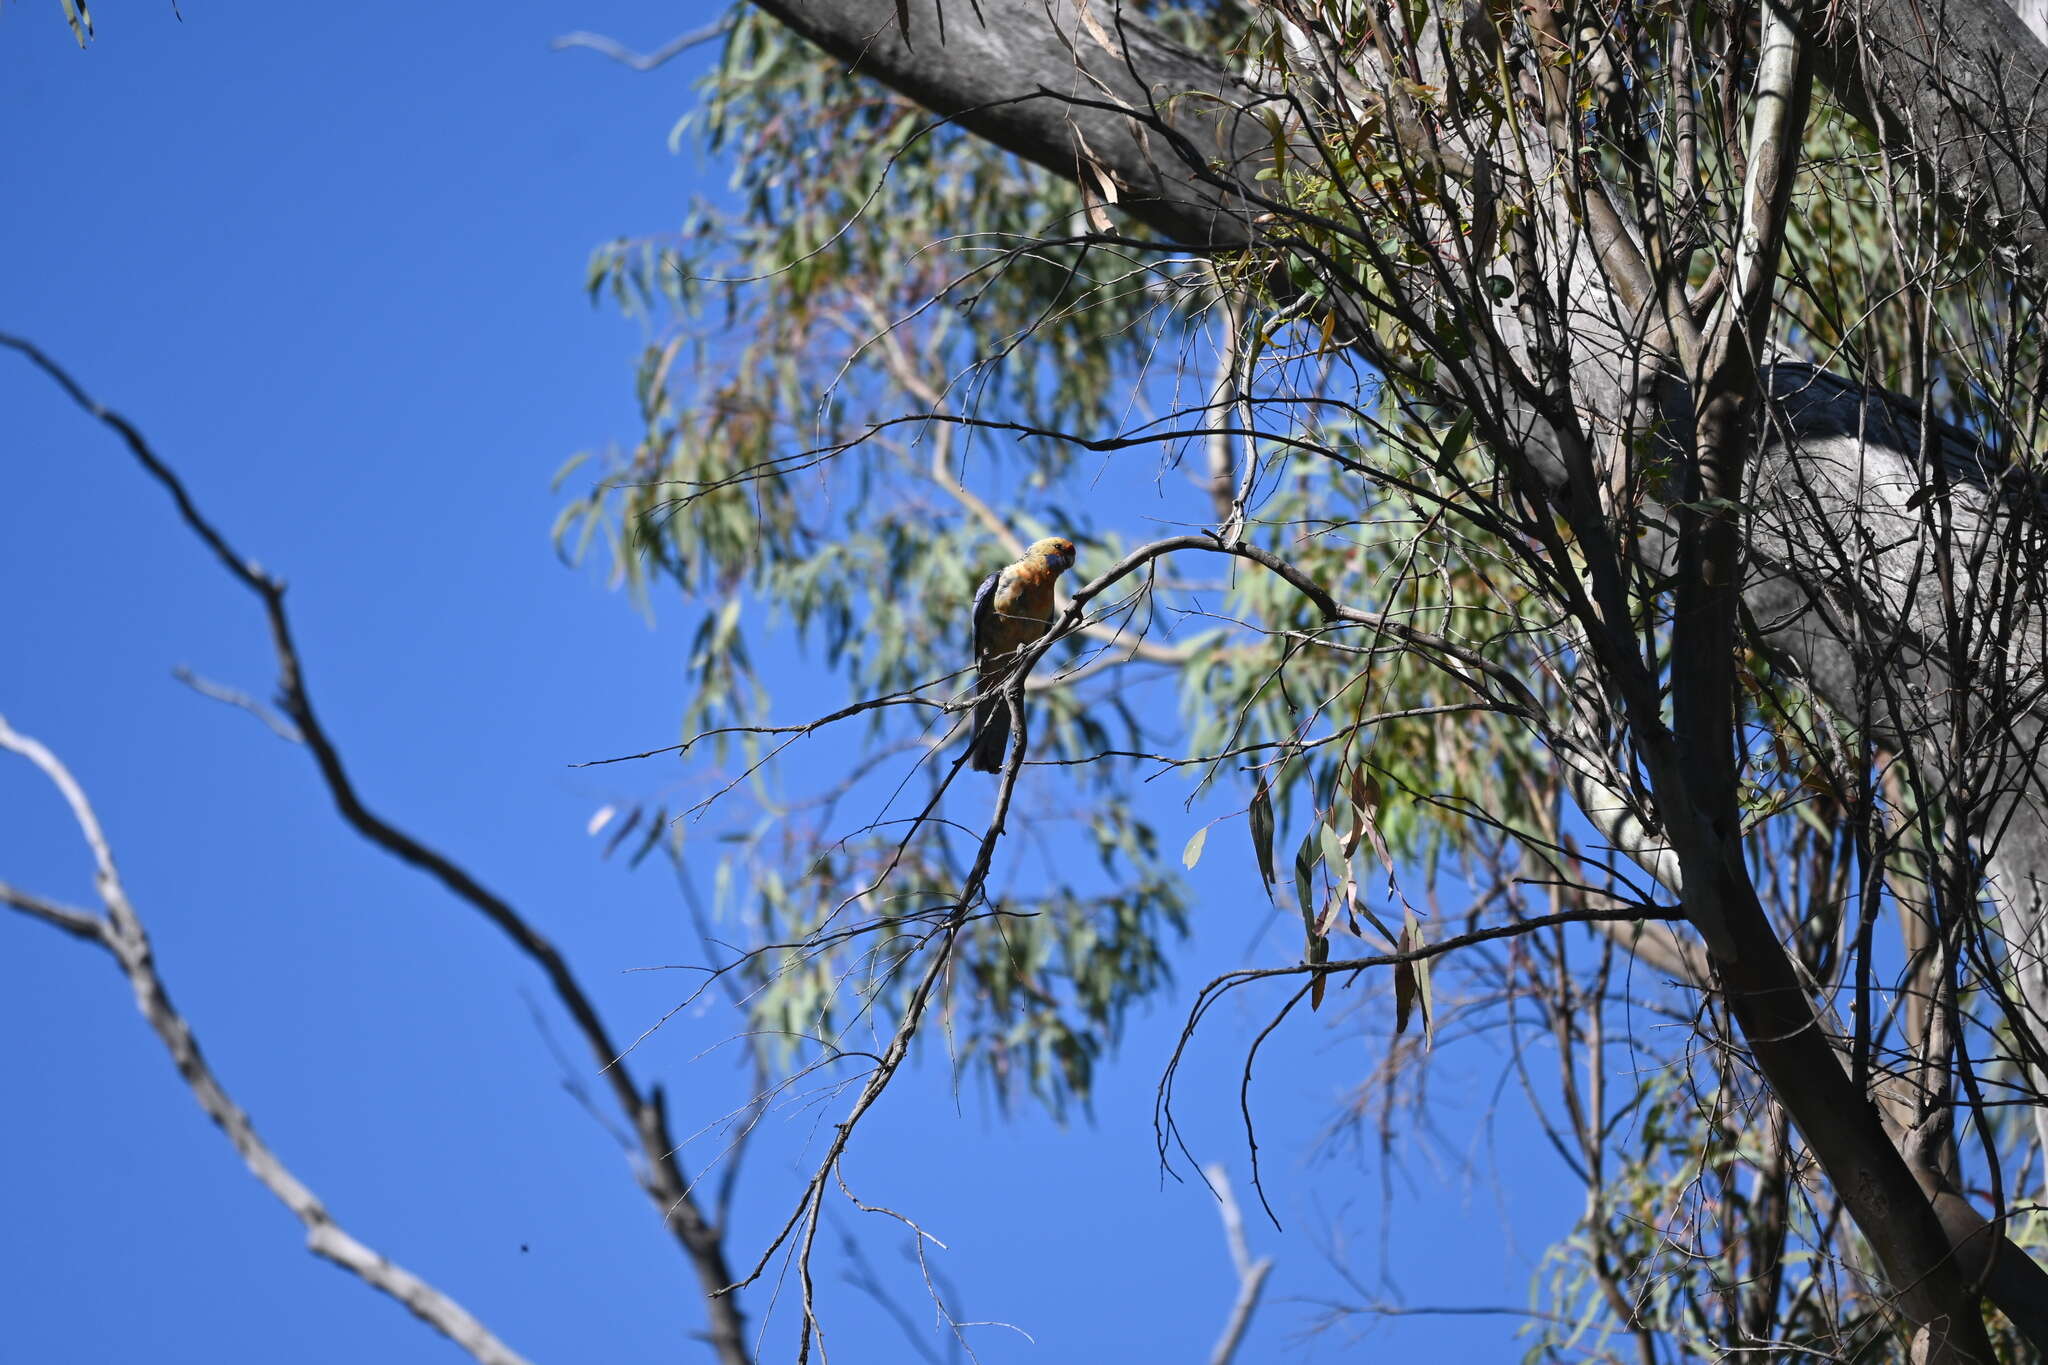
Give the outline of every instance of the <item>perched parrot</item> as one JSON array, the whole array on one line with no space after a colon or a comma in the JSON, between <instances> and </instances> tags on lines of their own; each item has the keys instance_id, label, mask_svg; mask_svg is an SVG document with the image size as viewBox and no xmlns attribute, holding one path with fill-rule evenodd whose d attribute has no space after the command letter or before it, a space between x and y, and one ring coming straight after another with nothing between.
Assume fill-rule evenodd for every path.
<instances>
[{"instance_id":1,"label":"perched parrot","mask_svg":"<svg viewBox=\"0 0 2048 1365\"><path fill-rule=\"evenodd\" d=\"M1002 771L1011 729L1006 690L1019 655L1048 631L1055 613L1054 584L1060 574L1075 564L1075 545L1063 538L1046 538L1032 544L1021 559L984 579L973 598L973 642L979 682L972 729L971 762L975 770L992 773Z\"/></svg>"}]
</instances>

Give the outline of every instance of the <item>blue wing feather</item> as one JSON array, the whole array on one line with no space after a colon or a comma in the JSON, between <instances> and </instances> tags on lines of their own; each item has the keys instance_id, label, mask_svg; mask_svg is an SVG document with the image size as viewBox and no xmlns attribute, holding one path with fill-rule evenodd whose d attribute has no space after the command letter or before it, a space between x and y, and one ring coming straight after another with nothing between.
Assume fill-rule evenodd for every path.
<instances>
[{"instance_id":1,"label":"blue wing feather","mask_svg":"<svg viewBox=\"0 0 2048 1365\"><path fill-rule=\"evenodd\" d=\"M973 654L977 661L981 657L993 619L996 590L1001 576L1001 570L988 575L981 583L974 594L972 609L972 642Z\"/></svg>"}]
</instances>

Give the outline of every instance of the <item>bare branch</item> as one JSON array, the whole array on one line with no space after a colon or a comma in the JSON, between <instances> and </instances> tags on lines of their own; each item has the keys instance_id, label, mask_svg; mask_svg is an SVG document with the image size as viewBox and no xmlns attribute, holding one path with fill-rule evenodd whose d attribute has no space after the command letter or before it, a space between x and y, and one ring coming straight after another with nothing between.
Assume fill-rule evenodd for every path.
<instances>
[{"instance_id":1,"label":"bare branch","mask_svg":"<svg viewBox=\"0 0 2048 1365\"><path fill-rule=\"evenodd\" d=\"M1205 1168L1204 1174L1210 1188L1215 1192L1232 1260L1239 1279L1239 1289L1224 1329L1211 1353L1209 1365L1230 1365L1249 1326L1274 1263L1272 1257L1251 1258L1245 1238L1242 1214L1234 1198L1226 1171L1219 1163Z\"/></svg>"},{"instance_id":2,"label":"bare branch","mask_svg":"<svg viewBox=\"0 0 2048 1365\"><path fill-rule=\"evenodd\" d=\"M525 1359L503 1343L460 1304L355 1238L338 1224L324 1205L259 1137L247 1115L228 1094L206 1061L189 1023L173 1007L154 960L151 942L117 872L111 850L90 801L70 771L45 745L15 730L0 716L0 747L29 760L63 796L94 859L96 886L107 912L105 920L0 886L0 899L76 936L93 940L108 950L127 977L142 1015L167 1049L178 1070L206 1114L222 1129L251 1172L306 1227L308 1248L395 1299L484 1365L526 1365Z\"/></svg>"},{"instance_id":3,"label":"bare branch","mask_svg":"<svg viewBox=\"0 0 2048 1365\"><path fill-rule=\"evenodd\" d=\"M60 385L77 404L117 433L143 468L170 493L182 520L235 578L262 602L279 674L279 703L309 749L339 813L360 835L395 858L422 871L491 922L542 971L562 1008L569 1014L639 1143L638 1179L688 1258L706 1297L711 1339L724 1365L747 1365L744 1321L734 1298L720 1292L732 1281L725 1257L722 1229L712 1224L691 1196L658 1087L643 1089L633 1076L589 996L556 947L507 902L452 859L374 813L363 802L345 768L335 743L316 713L286 608L284 583L238 553L215 526L203 517L181 480L129 421L98 403L56 363L28 341L0 333L0 344L21 352ZM97 825L80 819L98 853ZM110 904L119 930L119 908Z\"/></svg>"},{"instance_id":4,"label":"bare branch","mask_svg":"<svg viewBox=\"0 0 2048 1365\"><path fill-rule=\"evenodd\" d=\"M652 71L692 48L722 36L731 30L730 20L722 20L681 34L649 53L637 53L608 36L584 31L573 32L553 39L550 44L551 50L560 51L578 48L590 49L640 72Z\"/></svg>"},{"instance_id":5,"label":"bare branch","mask_svg":"<svg viewBox=\"0 0 2048 1365\"><path fill-rule=\"evenodd\" d=\"M187 668L179 667L173 671L174 678L201 695L247 712L261 722L279 738L291 743L304 743L303 737L297 729L272 710L241 691L209 680Z\"/></svg>"},{"instance_id":6,"label":"bare branch","mask_svg":"<svg viewBox=\"0 0 2048 1365\"><path fill-rule=\"evenodd\" d=\"M105 945L109 931L105 921L90 912L60 904L0 881L0 902L76 937Z\"/></svg>"}]
</instances>

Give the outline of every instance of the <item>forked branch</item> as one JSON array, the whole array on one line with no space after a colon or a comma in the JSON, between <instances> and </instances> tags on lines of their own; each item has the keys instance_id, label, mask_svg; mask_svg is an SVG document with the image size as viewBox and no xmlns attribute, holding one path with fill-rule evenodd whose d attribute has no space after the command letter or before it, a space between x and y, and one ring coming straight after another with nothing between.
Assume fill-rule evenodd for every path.
<instances>
[{"instance_id":1,"label":"forked branch","mask_svg":"<svg viewBox=\"0 0 2048 1365\"><path fill-rule=\"evenodd\" d=\"M63 797L92 856L103 915L61 905L0 882L0 902L108 951L129 982L142 1015L166 1048L186 1084L208 1117L222 1130L252 1173L306 1228L308 1248L396 1300L484 1365L526 1365L526 1359L506 1345L459 1303L356 1238L336 1222L323 1203L260 1138L246 1112L229 1095L205 1059L191 1027L174 1007L155 963L150 939L117 871L110 844L81 785L62 761L41 742L16 731L0 716L0 748L19 755L37 767Z\"/></svg>"}]
</instances>

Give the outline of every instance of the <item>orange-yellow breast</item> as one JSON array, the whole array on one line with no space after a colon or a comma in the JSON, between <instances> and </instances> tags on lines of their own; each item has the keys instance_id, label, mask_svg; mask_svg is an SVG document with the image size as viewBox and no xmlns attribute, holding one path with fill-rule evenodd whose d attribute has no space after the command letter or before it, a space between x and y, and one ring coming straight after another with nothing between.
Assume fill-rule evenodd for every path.
<instances>
[{"instance_id":1,"label":"orange-yellow breast","mask_svg":"<svg viewBox=\"0 0 2048 1365\"><path fill-rule=\"evenodd\" d=\"M1055 610L1055 585L1059 575L1073 563L1075 552L1071 542L1061 538L1050 538L1034 543L1021 559L1004 569L997 578L986 618L981 623L978 643L984 656L1005 654L1038 640L1050 626Z\"/></svg>"}]
</instances>

